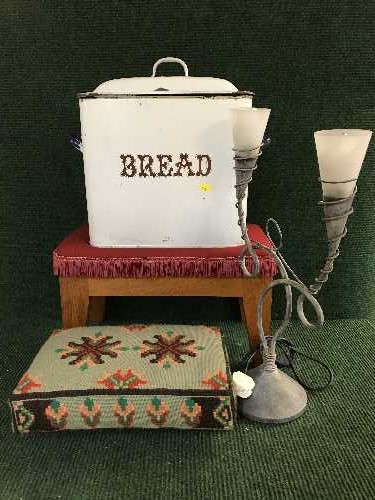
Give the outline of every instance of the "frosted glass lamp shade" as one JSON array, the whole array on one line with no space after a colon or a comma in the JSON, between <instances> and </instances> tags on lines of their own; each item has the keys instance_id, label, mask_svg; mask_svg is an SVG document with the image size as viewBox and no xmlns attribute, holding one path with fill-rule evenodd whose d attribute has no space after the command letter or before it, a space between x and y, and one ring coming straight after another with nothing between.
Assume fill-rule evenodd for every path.
<instances>
[{"instance_id":1,"label":"frosted glass lamp shade","mask_svg":"<svg viewBox=\"0 0 375 500\"><path fill-rule=\"evenodd\" d=\"M321 180L338 183L333 184L322 182L323 195L324 199L337 199L346 197L351 195L356 184L356 180L349 182L342 182L352 179L356 179L359 175L366 152L371 138L372 132L368 130L352 129L334 129L317 131L314 133Z\"/></svg>"},{"instance_id":2,"label":"frosted glass lamp shade","mask_svg":"<svg viewBox=\"0 0 375 500\"><path fill-rule=\"evenodd\" d=\"M238 151L251 151L250 156L256 157L259 153L259 149L262 143L264 134L271 110L264 108L237 108L231 110L232 129L234 149Z\"/></svg>"}]
</instances>

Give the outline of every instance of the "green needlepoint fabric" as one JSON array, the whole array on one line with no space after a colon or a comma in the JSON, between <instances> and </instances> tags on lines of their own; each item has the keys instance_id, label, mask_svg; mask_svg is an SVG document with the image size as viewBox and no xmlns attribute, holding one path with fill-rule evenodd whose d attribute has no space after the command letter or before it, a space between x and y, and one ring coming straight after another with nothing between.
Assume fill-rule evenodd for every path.
<instances>
[{"instance_id":1,"label":"green needlepoint fabric","mask_svg":"<svg viewBox=\"0 0 375 500\"><path fill-rule=\"evenodd\" d=\"M41 348L31 365L22 376L11 396L11 403L14 428L20 432L112 428L150 428L209 429L232 430L237 412L231 382L230 371L222 343L220 328L197 325L142 325L98 326L55 330Z\"/></svg>"}]
</instances>

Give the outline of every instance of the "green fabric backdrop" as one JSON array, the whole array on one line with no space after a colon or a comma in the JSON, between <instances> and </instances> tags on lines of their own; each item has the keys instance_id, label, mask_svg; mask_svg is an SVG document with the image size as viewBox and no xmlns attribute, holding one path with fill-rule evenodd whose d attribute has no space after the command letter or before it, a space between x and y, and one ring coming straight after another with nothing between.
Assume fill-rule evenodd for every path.
<instances>
[{"instance_id":1,"label":"green fabric backdrop","mask_svg":"<svg viewBox=\"0 0 375 500\"><path fill-rule=\"evenodd\" d=\"M242 88L256 92L256 105L273 108L269 128L273 145L265 154L250 190L249 220L263 224L268 216L276 217L285 232L285 256L304 280L311 281L325 257L325 233L317 201L321 195L312 132L317 129L341 127L374 128L374 3L367 0L303 1L161 1L28 1L12 0L0 3L0 161L1 183L0 208L1 281L0 314L23 316L32 313L53 317L59 317L58 287L51 270L51 251L63 236L86 220L84 180L81 158L69 145L70 134L80 130L77 92L93 90L102 81L123 76L148 76L155 59L172 54L186 60L193 75L223 77ZM374 275L375 271L373 221L375 216L374 145L369 150L360 180L355 215L349 220L349 232L332 278L321 296L327 317L375 317ZM112 302L111 313L131 316L144 309L147 316L157 321L160 308L188 318L209 310L213 317L234 316L238 313L233 301L124 299ZM275 300L274 315L280 315L281 303Z\"/></svg>"}]
</instances>

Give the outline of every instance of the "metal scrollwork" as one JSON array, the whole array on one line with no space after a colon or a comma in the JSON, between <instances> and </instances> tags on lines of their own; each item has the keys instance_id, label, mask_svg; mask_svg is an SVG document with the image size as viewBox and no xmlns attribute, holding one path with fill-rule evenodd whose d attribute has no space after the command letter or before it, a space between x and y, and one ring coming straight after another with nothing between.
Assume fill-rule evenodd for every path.
<instances>
[{"instance_id":1,"label":"metal scrollwork","mask_svg":"<svg viewBox=\"0 0 375 500\"><path fill-rule=\"evenodd\" d=\"M266 232L272 247L265 246L248 238L243 201L246 197L247 188L257 167L257 160L261 153L255 157L252 151L236 151L235 158L236 188L236 207L238 211L238 224L241 230L241 236L246 244L239 258L239 263L245 277L253 277L258 276L260 271L259 260L256 250L260 249L272 256L276 262L281 278L274 280L268 285L263 290L257 306L257 325L263 349L263 359L265 370L276 370L276 342L278 338L286 329L291 319L292 313L292 289L296 289L299 293L296 304L297 315L302 324L308 328L315 328L323 325L324 315L321 307L315 296L327 280L333 269L333 264L339 253L339 247L341 240L346 234L346 220L353 212L352 204L356 191L346 198L335 200L324 200L318 203L323 206L325 215L324 220L327 228L328 246L328 253L325 264L312 285L306 286L287 263L280 251L283 244L282 230L275 219L268 219L266 226ZM265 336L262 320L262 311L266 296L276 286L284 286L286 303L284 317L281 324L271 336ZM306 301L312 305L316 316L314 321L307 320L304 307ZM270 227L272 223L278 233L279 241L276 246L270 235ZM248 254L252 260L252 268L250 273L245 261ZM352 182L357 179L352 179L346 182Z\"/></svg>"}]
</instances>

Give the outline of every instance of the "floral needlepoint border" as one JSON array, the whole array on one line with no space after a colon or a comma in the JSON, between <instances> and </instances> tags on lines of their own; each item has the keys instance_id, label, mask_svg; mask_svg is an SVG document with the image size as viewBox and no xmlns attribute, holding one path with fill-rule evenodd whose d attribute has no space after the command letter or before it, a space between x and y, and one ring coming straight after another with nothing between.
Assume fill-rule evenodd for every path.
<instances>
[{"instance_id":1,"label":"floral needlepoint border","mask_svg":"<svg viewBox=\"0 0 375 500\"><path fill-rule=\"evenodd\" d=\"M45 408L45 414L52 427L57 428L55 429L61 430L65 428L67 424L67 419L69 414L66 405L62 404L56 400L52 400L50 404Z\"/></svg>"},{"instance_id":2,"label":"floral needlepoint border","mask_svg":"<svg viewBox=\"0 0 375 500\"><path fill-rule=\"evenodd\" d=\"M26 394L30 392L34 392L33 389L39 389L43 386L42 385L39 378L31 376L27 371L22 377L14 391L15 394Z\"/></svg>"},{"instance_id":3,"label":"floral needlepoint border","mask_svg":"<svg viewBox=\"0 0 375 500\"><path fill-rule=\"evenodd\" d=\"M230 399L228 398L222 397L221 399L220 397L220 402L217 408L215 409L213 414L215 419L216 420L224 427L222 428L227 428L233 425L232 416L232 412L230 404Z\"/></svg>"},{"instance_id":4,"label":"floral needlepoint border","mask_svg":"<svg viewBox=\"0 0 375 500\"><path fill-rule=\"evenodd\" d=\"M79 408L80 414L85 424L91 428L95 428L100 422L102 414L102 410L101 405L97 403L91 398L87 397L84 401Z\"/></svg>"},{"instance_id":5,"label":"floral needlepoint border","mask_svg":"<svg viewBox=\"0 0 375 500\"><path fill-rule=\"evenodd\" d=\"M181 407L180 411L180 415L186 424L192 427L196 427L199 425L202 415L202 406L196 402L191 398L184 401Z\"/></svg>"},{"instance_id":6,"label":"floral needlepoint border","mask_svg":"<svg viewBox=\"0 0 375 500\"><path fill-rule=\"evenodd\" d=\"M24 432L29 432L30 428L34 423L35 419L35 415L29 410L25 407L22 401L17 401L12 404L15 419L15 423L19 431Z\"/></svg>"},{"instance_id":7,"label":"floral needlepoint border","mask_svg":"<svg viewBox=\"0 0 375 500\"><path fill-rule=\"evenodd\" d=\"M161 400L156 395L146 407L146 412L150 419L153 424L158 427L162 427L167 423L168 417L170 413L170 409L166 402Z\"/></svg>"},{"instance_id":8,"label":"floral needlepoint border","mask_svg":"<svg viewBox=\"0 0 375 500\"><path fill-rule=\"evenodd\" d=\"M156 395L145 401L143 395L116 395L109 405L108 396L87 397L83 400L66 399L62 401L58 399L50 399L17 401L12 403L15 430L25 433L32 431L62 431L66 429L109 427L127 429L134 427L161 428L174 427L196 429L216 429L229 430L233 428L233 410L229 397L214 397L200 396L186 397L176 396L172 399L166 400L164 396ZM82 420L82 425L78 425L78 420Z\"/></svg>"},{"instance_id":9,"label":"floral needlepoint border","mask_svg":"<svg viewBox=\"0 0 375 500\"><path fill-rule=\"evenodd\" d=\"M220 370L214 374L209 375L202 381L202 385L208 386L215 390L219 390L228 388L229 386L229 381L227 375L224 371Z\"/></svg>"},{"instance_id":10,"label":"floral needlepoint border","mask_svg":"<svg viewBox=\"0 0 375 500\"><path fill-rule=\"evenodd\" d=\"M97 383L102 385L109 389L134 389L139 386L146 385L148 384L147 380L143 376L136 373L131 369L124 371L123 372L120 368L111 374L105 373L101 379L97 380Z\"/></svg>"},{"instance_id":11,"label":"floral needlepoint border","mask_svg":"<svg viewBox=\"0 0 375 500\"><path fill-rule=\"evenodd\" d=\"M129 428L133 425L136 412L135 406L124 397L120 397L117 401L113 408L114 415L117 419L118 425L122 427Z\"/></svg>"}]
</instances>

